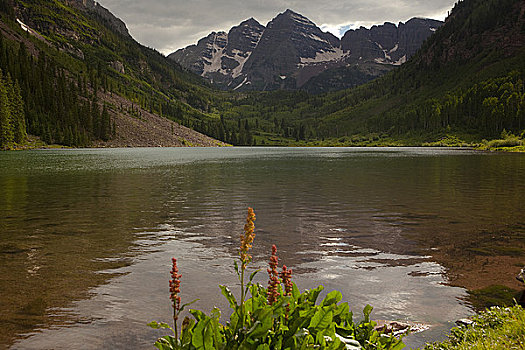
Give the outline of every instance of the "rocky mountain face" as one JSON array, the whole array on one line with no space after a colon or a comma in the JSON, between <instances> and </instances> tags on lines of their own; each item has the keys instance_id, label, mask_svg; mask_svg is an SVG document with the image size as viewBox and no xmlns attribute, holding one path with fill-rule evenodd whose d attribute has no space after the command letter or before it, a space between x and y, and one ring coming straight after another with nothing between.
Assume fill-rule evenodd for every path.
<instances>
[{"instance_id":1,"label":"rocky mountain face","mask_svg":"<svg viewBox=\"0 0 525 350\"><path fill-rule=\"evenodd\" d=\"M251 18L230 29L229 33L223 32L213 32L206 37L198 41L197 45L192 45L171 54L168 57L178 62L183 66L200 75L208 79L212 82L226 89L231 89L234 81L241 76L244 66L246 62L256 48L265 28L258 22L255 19Z\"/></svg>"},{"instance_id":2,"label":"rocky mountain face","mask_svg":"<svg viewBox=\"0 0 525 350\"><path fill-rule=\"evenodd\" d=\"M78 8L86 11L90 11L98 15L102 19L107 22L110 27L117 32L125 36L130 37L128 30L124 22L111 13L109 10L102 6L97 2L93 0L65 0L65 3L70 6Z\"/></svg>"},{"instance_id":3,"label":"rocky mountain face","mask_svg":"<svg viewBox=\"0 0 525 350\"><path fill-rule=\"evenodd\" d=\"M388 22L368 29L363 27L355 30L348 30L340 40L330 33L324 32L307 18L290 10L286 10L271 21L265 27L252 18L227 32L212 33L198 43L179 50L167 56L190 70L202 76L223 89L246 90L304 89L315 93L346 88L358 85L385 73L393 67L404 63L443 22L434 20L415 18L397 25Z\"/></svg>"},{"instance_id":4,"label":"rocky mountain face","mask_svg":"<svg viewBox=\"0 0 525 350\"><path fill-rule=\"evenodd\" d=\"M404 23L399 23L398 27L395 24L387 22L382 25L374 26L369 29L362 27L355 30L350 30L345 33L341 40L341 46L342 50L349 52L348 61L373 60L377 63L395 65L399 65L403 63L417 51L426 38L442 25L441 21L429 19L414 18Z\"/></svg>"},{"instance_id":5,"label":"rocky mountain face","mask_svg":"<svg viewBox=\"0 0 525 350\"><path fill-rule=\"evenodd\" d=\"M304 74L305 67L314 67L318 61L331 61L335 62L341 60L344 55L340 47L340 40L332 34L323 32L312 22L306 18L288 9L268 23L257 46L247 61L242 72L243 80L233 88L237 89L242 88L258 90L273 90L281 88L295 88L305 81Z\"/></svg>"}]
</instances>

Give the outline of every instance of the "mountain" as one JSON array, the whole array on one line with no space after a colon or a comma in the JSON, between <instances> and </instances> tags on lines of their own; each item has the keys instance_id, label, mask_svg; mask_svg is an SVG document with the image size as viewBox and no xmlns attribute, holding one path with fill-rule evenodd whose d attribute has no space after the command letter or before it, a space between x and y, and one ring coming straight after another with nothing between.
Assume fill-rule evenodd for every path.
<instances>
[{"instance_id":1,"label":"mountain","mask_svg":"<svg viewBox=\"0 0 525 350\"><path fill-rule=\"evenodd\" d=\"M442 22L437 20L417 18L413 18L405 23L400 23L396 28L395 24L387 22L379 26L373 26L369 29L362 27L355 30L348 30L341 39L341 47L343 51L348 51L351 59L355 61L362 60L373 60L378 63L394 65L400 65L416 52L425 40L442 25Z\"/></svg>"},{"instance_id":2,"label":"mountain","mask_svg":"<svg viewBox=\"0 0 525 350\"><path fill-rule=\"evenodd\" d=\"M0 114L0 148L10 148L26 137L18 131L24 123L16 122L13 116L22 110L27 133L38 137L45 142L73 146L140 146L219 145L218 141L192 130L196 129L208 135L216 130L208 126L215 122L216 117L210 114L212 106L218 103L217 96L201 78L185 70L181 66L152 49L142 46L131 37L124 23L94 0L29 0L23 1L4 0L0 5L0 100L17 107L3 110Z\"/></svg>"},{"instance_id":3,"label":"mountain","mask_svg":"<svg viewBox=\"0 0 525 350\"><path fill-rule=\"evenodd\" d=\"M396 26L389 24L350 31L340 40L320 30L308 19L291 11L283 12L264 27L251 18L227 33L215 33L186 50L187 62L196 61L194 68L230 89L245 90L265 89L270 91L223 92L216 90L200 76L190 72L175 61L137 43L130 35L122 22L95 2L76 0L7 0L0 3L0 148L10 148L24 142L27 134L36 136L45 142L73 146L219 145L216 139L237 145L366 145L374 144L415 145L433 141L465 140L472 142L513 134L525 136L525 3L521 0L464 0L457 3L444 24L434 31L436 22L414 19ZM406 56L407 61L379 78L354 88L345 89L348 85L361 84L404 61ZM433 33L414 54L417 45L407 44L423 40L423 29ZM330 89L340 90L313 95Z\"/></svg>"},{"instance_id":4,"label":"mountain","mask_svg":"<svg viewBox=\"0 0 525 350\"><path fill-rule=\"evenodd\" d=\"M320 60L338 61L343 57L343 53L339 48L340 40L329 33L324 33L312 22L305 17L288 10L273 19L266 27L256 48L245 64L241 73L243 77L243 82L235 87L249 86L249 89L262 90L273 90L281 88L295 88L303 77L302 72L304 67Z\"/></svg>"},{"instance_id":5,"label":"mountain","mask_svg":"<svg viewBox=\"0 0 525 350\"><path fill-rule=\"evenodd\" d=\"M443 145L475 143L498 138L502 135L512 143L518 142L512 133L525 139L525 4L522 0L464 0L457 3L441 27L436 30L404 64L379 78L355 88L313 96L303 92L286 91L248 94L223 113L234 120L244 118L244 123L252 126L253 139L257 144L284 145L418 145L428 142ZM357 45L352 49L356 55L370 59L381 53L384 61L395 62L412 53L415 47L402 46L401 42L407 43L414 32L406 31L406 27L420 26L421 22L417 19L398 27L397 37L392 25L386 24L378 37L378 29L350 31L343 38L341 43L356 42L355 37L369 46ZM330 73L326 70L314 79Z\"/></svg>"},{"instance_id":6,"label":"mountain","mask_svg":"<svg viewBox=\"0 0 525 350\"><path fill-rule=\"evenodd\" d=\"M341 40L329 33L323 31L307 18L288 9L277 16L265 26L250 18L228 32L211 33L208 37L201 39L198 43L179 50L167 56L190 70L202 76L223 89L242 90L251 90L302 89L315 93L354 86L370 80L405 62L419 47L443 22L434 20L414 18L397 26L391 23L387 23L367 29L363 27L346 32ZM238 40L244 36L246 40Z\"/></svg>"},{"instance_id":7,"label":"mountain","mask_svg":"<svg viewBox=\"0 0 525 350\"><path fill-rule=\"evenodd\" d=\"M232 28L229 33L221 32L214 32L202 39L198 41L197 45L192 45L169 55L168 57L178 62L183 66L198 74L207 78L213 83L227 87L232 84L232 81L239 77L245 63L256 47L264 30L264 26L252 18L251 18Z\"/></svg>"}]
</instances>

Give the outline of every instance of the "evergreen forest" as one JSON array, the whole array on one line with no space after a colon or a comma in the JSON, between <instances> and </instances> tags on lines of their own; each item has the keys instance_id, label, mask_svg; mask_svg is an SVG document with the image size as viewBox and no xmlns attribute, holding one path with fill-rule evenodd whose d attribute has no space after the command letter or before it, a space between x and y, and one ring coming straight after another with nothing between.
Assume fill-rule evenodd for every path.
<instances>
[{"instance_id":1,"label":"evergreen forest","mask_svg":"<svg viewBox=\"0 0 525 350\"><path fill-rule=\"evenodd\" d=\"M503 133L523 138L525 127L525 4L519 0L466 0L457 2L445 23L406 64L369 83L350 89L316 95L301 91L248 92L244 93L219 91L153 49L142 46L100 14L74 5L75 1L53 0L6 0L0 6L0 36L1 102L0 148L14 148L25 143L31 134L46 143L77 147L90 146L95 141L109 141L118 133L114 116L125 113L140 120L142 111L153 113L232 145L420 145L452 137L471 144L499 138ZM116 104L111 98L114 94L126 98L130 105Z\"/></svg>"}]
</instances>

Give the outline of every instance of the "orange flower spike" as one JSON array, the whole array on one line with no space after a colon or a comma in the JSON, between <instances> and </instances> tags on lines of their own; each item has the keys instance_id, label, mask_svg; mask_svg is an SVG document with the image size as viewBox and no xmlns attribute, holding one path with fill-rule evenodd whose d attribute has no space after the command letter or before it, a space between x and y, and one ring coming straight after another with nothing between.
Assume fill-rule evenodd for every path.
<instances>
[{"instance_id":1,"label":"orange flower spike","mask_svg":"<svg viewBox=\"0 0 525 350\"><path fill-rule=\"evenodd\" d=\"M269 263L269 267L267 271L269 275L269 279L267 293L267 300L269 305L273 305L277 300L280 295L278 289L279 282L277 269L278 263L277 249L275 245L272 245L272 254Z\"/></svg>"},{"instance_id":2,"label":"orange flower spike","mask_svg":"<svg viewBox=\"0 0 525 350\"><path fill-rule=\"evenodd\" d=\"M289 296L292 294L293 284L291 280L292 273L292 269L287 269L286 265L282 265L282 271L279 275L285 288L285 296Z\"/></svg>"},{"instance_id":3,"label":"orange flower spike","mask_svg":"<svg viewBox=\"0 0 525 350\"><path fill-rule=\"evenodd\" d=\"M248 250L252 248L252 244L254 240L255 236L254 230L255 226L254 222L256 218L253 208L248 208L248 213L246 219L246 223L244 226L244 233L240 235L241 245L240 250L240 254L242 265L242 269L245 269L247 264L251 258L251 256L247 254Z\"/></svg>"},{"instance_id":4,"label":"orange flower spike","mask_svg":"<svg viewBox=\"0 0 525 350\"><path fill-rule=\"evenodd\" d=\"M172 306L174 310L174 316L175 322L178 317L178 312L180 308L181 298L178 294L180 293L180 277L183 276L177 272L179 272L175 258L172 258L172 267L171 274L172 280L169 281L170 291L170 298L172 301Z\"/></svg>"}]
</instances>

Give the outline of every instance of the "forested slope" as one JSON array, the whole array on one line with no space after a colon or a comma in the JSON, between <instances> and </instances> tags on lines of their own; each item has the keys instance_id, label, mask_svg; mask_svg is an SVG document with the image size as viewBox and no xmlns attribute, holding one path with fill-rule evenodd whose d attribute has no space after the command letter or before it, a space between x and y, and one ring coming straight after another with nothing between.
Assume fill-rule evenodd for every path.
<instances>
[{"instance_id":1,"label":"forested slope","mask_svg":"<svg viewBox=\"0 0 525 350\"><path fill-rule=\"evenodd\" d=\"M10 78L14 87L19 86L28 133L39 136L46 142L74 146L84 146L100 141L109 141L117 136L121 115L129 118L128 124L143 120L145 112L165 117L180 124L196 129L214 118L209 112L216 98L200 78L186 71L154 50L138 44L127 32L125 25L97 4L75 0L30 0L18 1L6 0L0 7L0 68L4 73L4 84L9 91ZM0 147L10 147L24 141L7 136L2 136ZM12 116L2 112L4 123L16 124ZM122 96L126 102L116 105L112 95Z\"/></svg>"},{"instance_id":2,"label":"forested slope","mask_svg":"<svg viewBox=\"0 0 525 350\"><path fill-rule=\"evenodd\" d=\"M386 139L418 143L435 140L448 133L462 134L473 140L496 138L504 131L521 133L525 126L525 2L518 0L465 0L457 3L445 23L406 64L381 78L357 88L318 96L313 96L303 93L279 93L251 94L240 100L223 113L230 119L244 118L246 124L251 125L256 141L274 144L301 144L305 142L324 144L329 139L348 144Z\"/></svg>"},{"instance_id":3,"label":"forested slope","mask_svg":"<svg viewBox=\"0 0 525 350\"><path fill-rule=\"evenodd\" d=\"M25 142L24 123L28 134L38 136L47 143L77 146L215 145L215 141L195 133L190 138L193 129L217 139L237 145L416 145L439 140L450 135L471 142L497 138L503 133L522 134L525 127L525 2L518 0L464 0L456 4L446 21L408 62L380 78L356 88L315 96L301 91L286 91L233 93L214 90L201 79L154 50L140 45L129 35L123 23L95 2L75 0L7 0L0 3L0 67L2 74L0 93L0 148L9 148Z\"/></svg>"}]
</instances>

